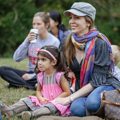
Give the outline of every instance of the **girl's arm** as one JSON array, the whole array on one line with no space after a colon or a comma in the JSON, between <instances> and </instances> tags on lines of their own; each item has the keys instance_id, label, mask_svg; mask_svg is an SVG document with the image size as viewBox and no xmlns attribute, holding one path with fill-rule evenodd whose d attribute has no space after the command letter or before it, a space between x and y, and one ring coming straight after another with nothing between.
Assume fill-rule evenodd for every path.
<instances>
[{"instance_id":1,"label":"girl's arm","mask_svg":"<svg viewBox=\"0 0 120 120\"><path fill-rule=\"evenodd\" d=\"M45 103L49 102L48 101L48 99L44 98L42 95L41 90L42 88L39 84L38 82L36 93L36 96L40 102Z\"/></svg>"},{"instance_id":2,"label":"girl's arm","mask_svg":"<svg viewBox=\"0 0 120 120\"><path fill-rule=\"evenodd\" d=\"M36 97L40 100L42 97L41 91L41 87L38 82L36 92Z\"/></svg>"},{"instance_id":3,"label":"girl's arm","mask_svg":"<svg viewBox=\"0 0 120 120\"><path fill-rule=\"evenodd\" d=\"M61 94L57 97L66 97L70 95L70 90L68 82L64 76L61 76L60 85L63 91L62 94Z\"/></svg>"},{"instance_id":4,"label":"girl's arm","mask_svg":"<svg viewBox=\"0 0 120 120\"><path fill-rule=\"evenodd\" d=\"M90 83L86 85L71 95L67 97L63 98L59 98L55 100L56 102L64 105L71 103L72 101L80 97L83 97L89 94L93 89L92 85Z\"/></svg>"}]
</instances>

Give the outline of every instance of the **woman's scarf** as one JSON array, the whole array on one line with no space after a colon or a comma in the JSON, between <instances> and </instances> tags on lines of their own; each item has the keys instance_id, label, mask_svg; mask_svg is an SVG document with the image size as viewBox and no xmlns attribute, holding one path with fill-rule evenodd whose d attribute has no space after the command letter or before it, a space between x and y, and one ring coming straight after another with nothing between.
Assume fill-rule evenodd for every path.
<instances>
[{"instance_id":1,"label":"woman's scarf","mask_svg":"<svg viewBox=\"0 0 120 120\"><path fill-rule=\"evenodd\" d=\"M98 32L100 31L98 31L94 29L95 30L92 30L88 33L80 37L79 37L75 34L72 35L72 36L77 43L85 43L85 57L83 59L80 72L80 88L87 84L88 82L89 84L89 79L92 73L94 67L95 51L95 42L97 37L99 37L103 40L106 41L107 44L109 49L110 53L112 53L111 46L111 45L108 39L102 34Z\"/></svg>"}]
</instances>

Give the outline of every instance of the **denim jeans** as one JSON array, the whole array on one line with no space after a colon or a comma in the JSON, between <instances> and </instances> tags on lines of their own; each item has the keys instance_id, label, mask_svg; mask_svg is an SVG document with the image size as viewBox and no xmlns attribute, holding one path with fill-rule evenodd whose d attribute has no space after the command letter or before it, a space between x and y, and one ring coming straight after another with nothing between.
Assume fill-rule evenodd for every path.
<instances>
[{"instance_id":1,"label":"denim jeans","mask_svg":"<svg viewBox=\"0 0 120 120\"><path fill-rule=\"evenodd\" d=\"M102 86L98 87L91 92L87 97L81 97L73 101L70 108L71 112L72 115L75 116L79 116L81 117L86 116L86 111L91 112L89 113L94 113L98 111L100 107L101 103L101 93L105 90L107 91L115 89L114 87L110 86Z\"/></svg>"}]
</instances>

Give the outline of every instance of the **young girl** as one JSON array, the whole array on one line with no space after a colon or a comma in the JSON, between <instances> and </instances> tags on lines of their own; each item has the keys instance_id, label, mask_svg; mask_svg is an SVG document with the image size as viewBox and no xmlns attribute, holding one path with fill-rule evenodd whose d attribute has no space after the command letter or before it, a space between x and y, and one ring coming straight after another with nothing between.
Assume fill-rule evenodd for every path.
<instances>
[{"instance_id":1,"label":"young girl","mask_svg":"<svg viewBox=\"0 0 120 120\"><path fill-rule=\"evenodd\" d=\"M31 96L22 99L13 105L1 111L8 110L13 110L11 111L13 112L9 111L11 117L14 113L18 113L17 114L22 112L22 119L24 120L28 120L32 118L48 114L46 115L53 114L51 115L57 114L65 116L70 114L69 109L69 105L64 106L55 102L55 99L59 97L66 97L70 95L70 91L68 83L65 77L64 76L64 71L65 69L62 60L63 59L59 52L57 48L53 46L44 46L46 47L41 47L43 48L39 50L37 56L38 56L36 69L37 73L37 77L38 83L37 87L36 96ZM32 110L30 111L25 111L27 110Z\"/></svg>"}]
</instances>

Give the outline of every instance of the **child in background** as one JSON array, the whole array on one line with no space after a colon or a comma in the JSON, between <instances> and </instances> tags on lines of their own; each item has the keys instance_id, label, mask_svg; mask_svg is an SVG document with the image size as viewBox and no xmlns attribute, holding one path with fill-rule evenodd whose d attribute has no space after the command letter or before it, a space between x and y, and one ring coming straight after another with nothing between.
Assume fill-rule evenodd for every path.
<instances>
[{"instance_id":1,"label":"child in background","mask_svg":"<svg viewBox=\"0 0 120 120\"><path fill-rule=\"evenodd\" d=\"M114 77L116 77L120 82L120 68L117 66L120 61L120 47L116 45L112 45L112 49L113 57L115 65L113 73Z\"/></svg>"},{"instance_id":2,"label":"child in background","mask_svg":"<svg viewBox=\"0 0 120 120\"><path fill-rule=\"evenodd\" d=\"M64 67L64 62L62 63L63 58L62 57L60 54L59 49L58 51L57 47L51 46L44 46L46 47L42 47L38 52L37 57L37 63L36 68L38 84L37 85L36 96L30 96L22 99L13 105L9 107L4 107L7 108L1 111L5 111L10 110L8 115L11 116L15 113L17 114L22 112L22 119L25 120L29 120L32 118L38 117L44 115L53 115L55 114L64 116L67 115L67 117L70 113L69 108L69 104L65 106L57 103L55 101L56 98L61 97L66 97L70 95L70 91L68 83L64 75L65 68Z\"/></svg>"}]
</instances>

